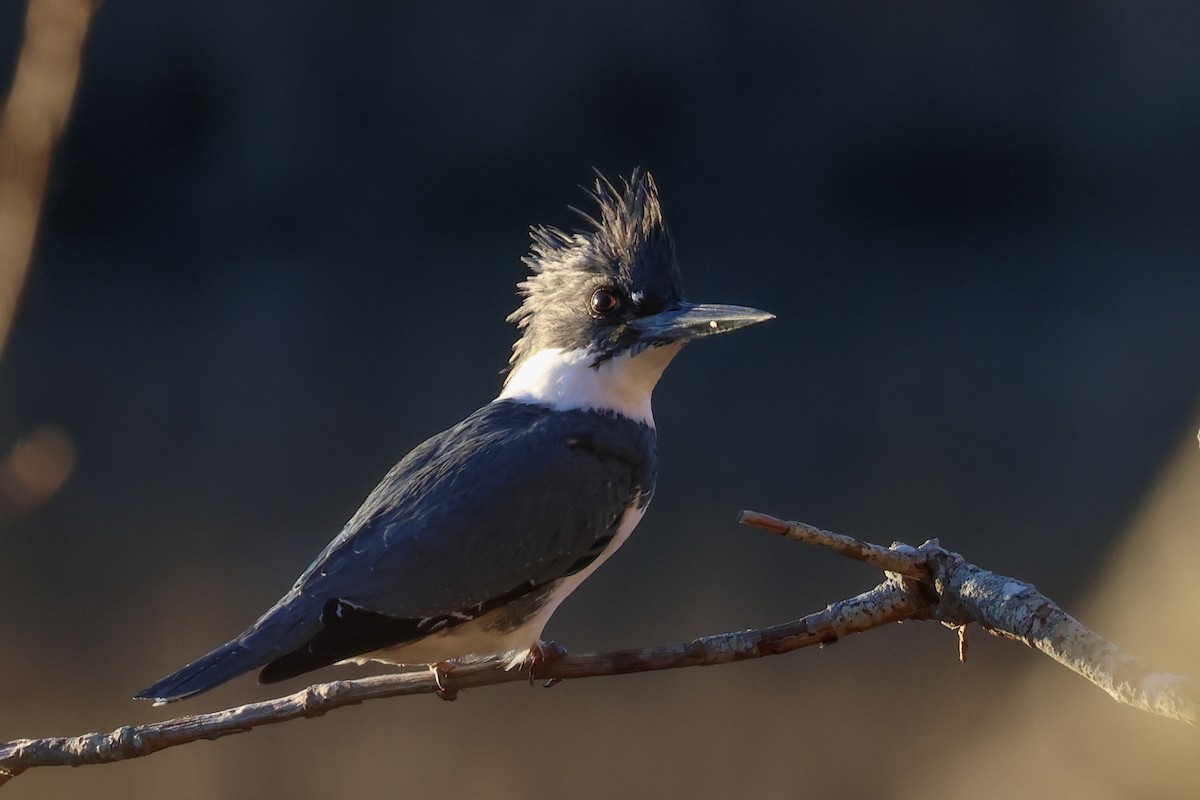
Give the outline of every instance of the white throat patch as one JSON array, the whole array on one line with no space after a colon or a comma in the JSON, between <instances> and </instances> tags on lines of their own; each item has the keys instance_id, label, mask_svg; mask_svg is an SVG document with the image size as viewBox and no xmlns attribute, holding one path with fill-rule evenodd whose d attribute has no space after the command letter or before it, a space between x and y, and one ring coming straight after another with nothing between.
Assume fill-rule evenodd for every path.
<instances>
[{"instance_id":1,"label":"white throat patch","mask_svg":"<svg viewBox=\"0 0 1200 800\"><path fill-rule=\"evenodd\" d=\"M560 348L543 349L521 361L508 378L497 400L509 400L546 405L559 410L584 409L612 411L654 428L651 406L652 391L669 363L682 347L681 342L644 349L636 355L630 355L628 351L606 360L596 367L592 366L596 354L585 348L565 351Z\"/></svg>"}]
</instances>

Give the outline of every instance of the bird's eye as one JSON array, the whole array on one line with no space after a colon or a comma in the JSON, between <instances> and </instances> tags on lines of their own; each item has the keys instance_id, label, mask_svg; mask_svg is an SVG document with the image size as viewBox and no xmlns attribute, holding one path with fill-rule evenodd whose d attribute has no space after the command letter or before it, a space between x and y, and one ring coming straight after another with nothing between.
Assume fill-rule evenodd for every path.
<instances>
[{"instance_id":1,"label":"bird's eye","mask_svg":"<svg viewBox=\"0 0 1200 800\"><path fill-rule=\"evenodd\" d=\"M600 288L593 293L590 299L590 307L593 313L601 316L610 314L618 309L620 305L620 298L613 290L605 288Z\"/></svg>"}]
</instances>

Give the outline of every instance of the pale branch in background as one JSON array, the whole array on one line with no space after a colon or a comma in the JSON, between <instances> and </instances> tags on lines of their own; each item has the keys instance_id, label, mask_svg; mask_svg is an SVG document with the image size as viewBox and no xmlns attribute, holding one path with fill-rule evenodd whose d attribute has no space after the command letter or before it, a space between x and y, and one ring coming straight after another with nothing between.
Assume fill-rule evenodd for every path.
<instances>
[{"instance_id":1,"label":"pale branch in background","mask_svg":"<svg viewBox=\"0 0 1200 800\"><path fill-rule=\"evenodd\" d=\"M55 146L64 131L79 79L83 46L96 0L29 0L26 7L26 26L12 84L0 115L0 352L3 348L32 256L37 228Z\"/></svg>"},{"instance_id":2,"label":"pale branch in background","mask_svg":"<svg viewBox=\"0 0 1200 800\"><path fill-rule=\"evenodd\" d=\"M1073 619L1029 584L983 570L930 541L918 548L897 544L888 548L747 510L740 515L741 523L832 550L886 571L886 579L873 589L791 622L655 647L590 654L554 654L522 670L505 670L502 662L487 660L454 665L435 676L432 671L407 672L319 684L287 696L225 710L80 736L16 740L0 746L0 785L31 767L111 763L202 739L214 739L297 718L319 716L336 708L379 698L416 694L438 694L451 700L460 690L502 683L543 680L549 685L570 679L732 663L832 643L845 636L901 621L935 619L960 630L973 621L993 633L1015 638L1047 654L1104 689L1117 700L1143 710L1197 725L1197 706L1184 677L1149 670Z\"/></svg>"}]
</instances>

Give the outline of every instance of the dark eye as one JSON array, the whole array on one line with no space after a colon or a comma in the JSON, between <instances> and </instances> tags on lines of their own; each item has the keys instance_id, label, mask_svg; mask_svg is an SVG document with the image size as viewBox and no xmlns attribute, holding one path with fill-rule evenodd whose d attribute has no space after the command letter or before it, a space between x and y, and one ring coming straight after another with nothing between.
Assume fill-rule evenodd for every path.
<instances>
[{"instance_id":1,"label":"dark eye","mask_svg":"<svg viewBox=\"0 0 1200 800\"><path fill-rule=\"evenodd\" d=\"M605 288L600 288L593 293L590 299L590 307L593 313L597 315L607 315L617 310L620 306L620 298L613 290Z\"/></svg>"}]
</instances>

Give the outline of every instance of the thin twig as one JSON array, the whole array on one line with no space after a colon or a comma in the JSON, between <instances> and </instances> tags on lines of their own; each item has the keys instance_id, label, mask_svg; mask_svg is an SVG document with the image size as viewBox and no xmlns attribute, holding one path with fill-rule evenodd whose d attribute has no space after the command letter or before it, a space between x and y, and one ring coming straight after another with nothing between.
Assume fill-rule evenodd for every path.
<instances>
[{"instance_id":1,"label":"thin twig","mask_svg":"<svg viewBox=\"0 0 1200 800\"><path fill-rule=\"evenodd\" d=\"M756 511L742 510L738 516L738 522L743 525L759 528L782 535L786 538L829 549L839 554L868 564L884 571L893 572L920 580L928 577L923 555L913 548L898 544L891 549L847 536L820 529L805 523L783 520Z\"/></svg>"}]
</instances>

